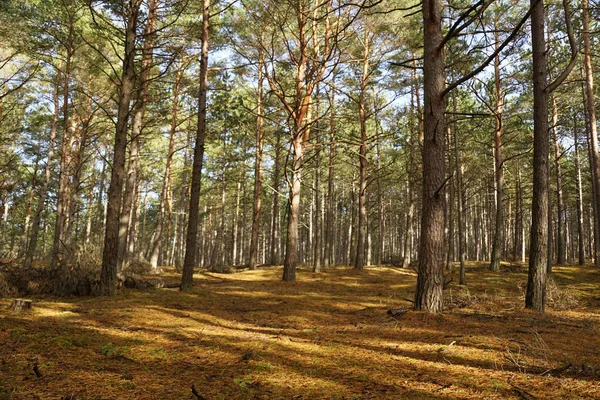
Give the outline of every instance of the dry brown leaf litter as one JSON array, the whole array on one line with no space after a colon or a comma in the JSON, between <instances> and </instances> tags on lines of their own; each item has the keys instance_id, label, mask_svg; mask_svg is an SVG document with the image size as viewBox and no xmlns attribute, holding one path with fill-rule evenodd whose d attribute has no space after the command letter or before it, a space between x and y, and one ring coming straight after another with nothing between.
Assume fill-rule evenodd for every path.
<instances>
[{"instance_id":1,"label":"dry brown leaf litter","mask_svg":"<svg viewBox=\"0 0 600 400\"><path fill-rule=\"evenodd\" d=\"M409 307L416 278L412 271L389 268L369 268L361 273L345 268L335 268L318 275L302 269L295 284L280 282L280 269L265 269L225 275L201 273L193 293L182 293L170 289L122 291L114 298L35 299L33 311L16 313L7 311L10 299L0 299L0 399L57 399L72 394L78 399L195 399L191 385L206 399L562 399L600 399L600 271L592 267L555 267L546 316L523 310L523 282L527 281L525 268L515 268L492 274L483 266L471 265L468 271L469 284L465 289L453 284L445 292L447 311L441 315L410 312L394 319L385 315L388 308ZM178 279L172 271L165 272L165 279ZM43 377L39 378L32 371L36 364Z\"/></svg>"}]
</instances>

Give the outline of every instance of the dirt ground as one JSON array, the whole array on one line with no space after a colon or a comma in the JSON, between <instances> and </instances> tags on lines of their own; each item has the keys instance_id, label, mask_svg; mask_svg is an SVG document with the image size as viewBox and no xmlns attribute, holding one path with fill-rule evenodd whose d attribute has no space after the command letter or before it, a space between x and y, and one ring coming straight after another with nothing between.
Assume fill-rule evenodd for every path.
<instances>
[{"instance_id":1,"label":"dirt ground","mask_svg":"<svg viewBox=\"0 0 600 400\"><path fill-rule=\"evenodd\" d=\"M193 292L182 293L175 289L121 290L115 298L34 298L32 311L8 311L11 299L0 299L0 399L224 399L600 399L600 270L593 267L556 266L549 289L546 315L523 310L526 269L522 266L504 266L501 273L491 273L483 265L471 264L468 269L468 287L458 287L456 277L445 292L447 310L438 316L410 311L394 318L387 315L388 308L410 308L416 279L414 271L395 268L370 268L360 272L341 266L316 275L301 267L296 284L280 282L281 268L270 268L222 275L205 272L197 275ZM163 278L177 282L178 276L171 270ZM33 372L36 365L40 378Z\"/></svg>"}]
</instances>

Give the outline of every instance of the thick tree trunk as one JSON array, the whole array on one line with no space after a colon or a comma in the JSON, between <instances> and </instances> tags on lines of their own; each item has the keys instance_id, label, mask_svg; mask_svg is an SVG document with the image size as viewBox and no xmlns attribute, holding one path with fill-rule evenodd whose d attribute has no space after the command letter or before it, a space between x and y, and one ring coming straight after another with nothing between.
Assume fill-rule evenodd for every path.
<instances>
[{"instance_id":1,"label":"thick tree trunk","mask_svg":"<svg viewBox=\"0 0 600 400\"><path fill-rule=\"evenodd\" d=\"M134 0L127 18L125 44L117 120L113 152L113 160L110 187L108 193L108 202L106 216L106 224L100 286L100 294L114 296L116 289L118 255L119 220L122 198L127 140L127 130L130 111L130 103L135 72L135 46L137 19L142 0Z\"/></svg>"},{"instance_id":2,"label":"thick tree trunk","mask_svg":"<svg viewBox=\"0 0 600 400\"><path fill-rule=\"evenodd\" d=\"M290 173L290 183L288 205L288 217L286 243L286 250L284 262L283 281L292 282L296 281L296 269L298 262L298 248L299 228L300 206L301 172L304 154L304 145L302 140L303 136L301 134L297 134L292 143L292 170Z\"/></svg>"},{"instance_id":3,"label":"thick tree trunk","mask_svg":"<svg viewBox=\"0 0 600 400\"><path fill-rule=\"evenodd\" d=\"M119 231L119 256L117 267L119 272L129 260L132 254L128 254L128 247L127 243L130 230L135 226L132 223L132 211L136 200L135 195L135 188L139 179L140 163L141 138L144 117L148 100L148 91L150 72L152 66L154 45L156 14L159 0L150 0L148 6L148 14L144 34L144 43L142 51L142 57L139 74L137 78L137 98L136 107L133 114L129 164L120 220ZM160 235L155 235L155 240L160 240ZM132 235L134 241L136 236Z\"/></svg>"},{"instance_id":4,"label":"thick tree trunk","mask_svg":"<svg viewBox=\"0 0 600 400\"><path fill-rule=\"evenodd\" d=\"M446 167L445 162L445 129L443 92L444 88L444 67L442 39L442 0L423 1L424 39L424 132L422 157L423 161L423 188L421 226L421 238L419 248L419 265L414 309L432 312L441 312L443 308L442 290L443 286L444 224Z\"/></svg>"},{"instance_id":5,"label":"thick tree trunk","mask_svg":"<svg viewBox=\"0 0 600 400\"><path fill-rule=\"evenodd\" d=\"M208 75L208 50L210 6L210 0L203 0L202 39L202 45L199 83L198 118L192 172L188 224L187 230L185 255L183 268L181 290L190 290L193 285L193 271L196 264L198 223L199 215L199 207L203 158L204 153L206 130L206 113L207 97Z\"/></svg>"},{"instance_id":6,"label":"thick tree trunk","mask_svg":"<svg viewBox=\"0 0 600 400\"><path fill-rule=\"evenodd\" d=\"M533 191L532 208L532 219L529 262L529 270L526 299L526 307L541 312L545 310L548 251L548 219L549 153L547 71L545 52L546 48L544 33L544 5L542 0L531 0L532 13L531 18L532 49L533 63L534 125Z\"/></svg>"}]
</instances>

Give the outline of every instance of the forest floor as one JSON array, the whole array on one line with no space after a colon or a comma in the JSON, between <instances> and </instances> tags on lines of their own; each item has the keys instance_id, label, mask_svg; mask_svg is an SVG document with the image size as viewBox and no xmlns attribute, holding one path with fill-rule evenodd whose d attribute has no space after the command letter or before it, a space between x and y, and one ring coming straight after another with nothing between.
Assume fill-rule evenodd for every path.
<instances>
[{"instance_id":1,"label":"forest floor","mask_svg":"<svg viewBox=\"0 0 600 400\"><path fill-rule=\"evenodd\" d=\"M78 400L109 399L522 399L600 399L600 270L593 267L555 266L548 296L548 310L544 315L524 310L524 288L527 277L525 266L504 266L501 273L492 273L482 264L469 264L467 272L468 286L460 288L454 280L445 291L446 311L438 316L411 311L393 318L386 313L389 308L410 308L416 279L415 271L396 268L369 268L361 272L343 267L333 268L317 275L302 267L294 284L280 282L281 268L269 268L224 275L205 272L196 275L194 290L185 294L173 289L136 290L123 288L115 298L36 298L30 311L15 312L7 310L12 299L0 299L0 399L59 399L71 395ZM177 281L179 276L173 270L163 275L165 279ZM35 364L41 376L34 375ZM192 384L199 395L192 394Z\"/></svg>"}]
</instances>

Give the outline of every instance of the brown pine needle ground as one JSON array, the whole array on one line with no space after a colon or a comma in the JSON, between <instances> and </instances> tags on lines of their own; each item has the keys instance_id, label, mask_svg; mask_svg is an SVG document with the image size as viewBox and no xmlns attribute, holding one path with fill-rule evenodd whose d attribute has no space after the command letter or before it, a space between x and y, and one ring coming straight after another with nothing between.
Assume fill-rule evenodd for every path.
<instances>
[{"instance_id":1,"label":"brown pine needle ground","mask_svg":"<svg viewBox=\"0 0 600 400\"><path fill-rule=\"evenodd\" d=\"M505 266L503 273L488 272L484 265L469 265L466 289L452 283L445 293L447 303L444 315L409 312L393 319L385 314L389 308L410 307L416 278L413 271L390 268L369 268L362 272L340 267L316 275L302 268L294 285L280 282L281 269L275 268L224 275L203 273L196 276L196 287L188 294L173 289L123 290L114 298L35 299L32 311L9 312L10 299L0 299L0 399L58 399L72 394L78 399L197 399L190 388L193 384L200 397L208 400L229 399L600 399L600 271L592 267L556 266L548 296L548 311L544 316L523 309L526 268ZM166 279L177 280L177 275L169 272ZM36 365L41 377L33 373Z\"/></svg>"}]
</instances>

